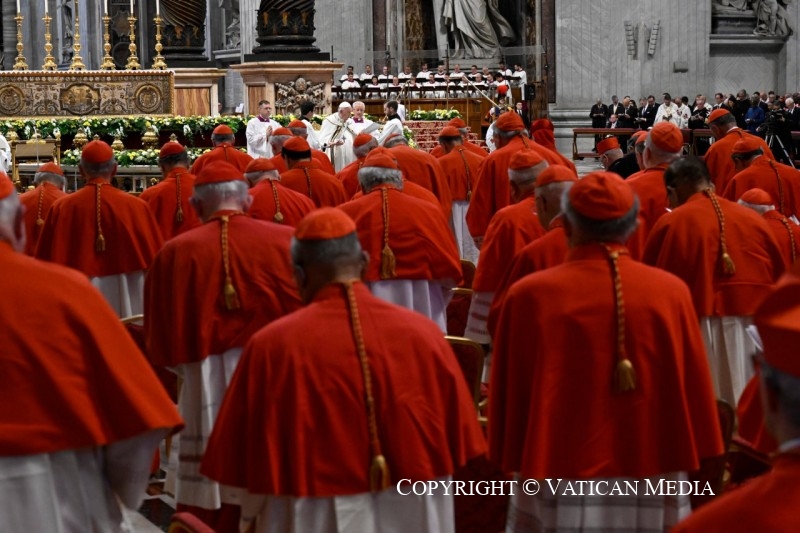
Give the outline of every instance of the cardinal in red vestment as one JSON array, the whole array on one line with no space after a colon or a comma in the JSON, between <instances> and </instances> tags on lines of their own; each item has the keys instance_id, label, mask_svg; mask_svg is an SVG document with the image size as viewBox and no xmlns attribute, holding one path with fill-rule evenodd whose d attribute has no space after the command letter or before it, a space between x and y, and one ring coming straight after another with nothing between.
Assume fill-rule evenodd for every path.
<instances>
[{"instance_id":1,"label":"cardinal in red vestment","mask_svg":"<svg viewBox=\"0 0 800 533\"><path fill-rule=\"evenodd\" d=\"M25 222L27 237L25 249L25 253L32 256L35 254L36 246L45 220L50 209L55 201L67 195L64 191L65 181L63 169L54 162L49 162L40 166L34 176L35 189L21 194L19 198L21 203L25 208Z\"/></svg>"}]
</instances>

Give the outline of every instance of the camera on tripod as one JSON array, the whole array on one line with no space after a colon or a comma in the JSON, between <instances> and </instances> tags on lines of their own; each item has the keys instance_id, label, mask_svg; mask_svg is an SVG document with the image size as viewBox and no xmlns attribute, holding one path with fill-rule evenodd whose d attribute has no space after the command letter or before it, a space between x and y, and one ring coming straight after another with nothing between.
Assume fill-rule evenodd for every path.
<instances>
[{"instance_id":1,"label":"camera on tripod","mask_svg":"<svg viewBox=\"0 0 800 533\"><path fill-rule=\"evenodd\" d=\"M757 128L757 132L769 136L775 135L779 133L777 130L785 121L785 116L781 111L775 110L770 110L767 114L763 123Z\"/></svg>"}]
</instances>

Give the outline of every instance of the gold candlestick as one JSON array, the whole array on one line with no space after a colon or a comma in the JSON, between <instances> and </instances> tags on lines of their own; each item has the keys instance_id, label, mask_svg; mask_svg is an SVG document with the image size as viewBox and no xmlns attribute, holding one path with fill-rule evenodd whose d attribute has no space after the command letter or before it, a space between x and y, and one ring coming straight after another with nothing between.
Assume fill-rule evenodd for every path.
<instances>
[{"instance_id":1,"label":"gold candlestick","mask_svg":"<svg viewBox=\"0 0 800 533\"><path fill-rule=\"evenodd\" d=\"M50 25L52 18L46 13L43 18L45 25L45 46L46 56L42 68L43 71L52 71L57 70L57 66L51 53L53 48L51 41Z\"/></svg>"},{"instance_id":2,"label":"gold candlestick","mask_svg":"<svg viewBox=\"0 0 800 533\"><path fill-rule=\"evenodd\" d=\"M116 66L110 54L111 49L110 38L110 23L111 17L106 13L102 18L104 25L104 43L103 47L104 51L104 57L101 66L101 70L115 70Z\"/></svg>"},{"instance_id":3,"label":"gold candlestick","mask_svg":"<svg viewBox=\"0 0 800 533\"><path fill-rule=\"evenodd\" d=\"M129 49L130 54L126 66L126 70L137 70L141 68L136 53L137 48L135 42L136 37L135 34L135 24L137 19L132 12L128 18L130 31L129 36L130 40Z\"/></svg>"},{"instance_id":4,"label":"gold candlestick","mask_svg":"<svg viewBox=\"0 0 800 533\"><path fill-rule=\"evenodd\" d=\"M156 26L156 33L155 38L156 42L155 47L156 54L153 60L152 70L165 70L167 67L165 59L161 54L163 47L161 43L161 28L162 20L159 14L153 19Z\"/></svg>"},{"instance_id":5,"label":"gold candlestick","mask_svg":"<svg viewBox=\"0 0 800 533\"><path fill-rule=\"evenodd\" d=\"M17 12L15 19L17 26L17 43L16 48L18 53L13 68L14 71L28 70L28 66L25 59L23 52L24 47L23 42L23 38L21 26L23 18L20 12Z\"/></svg>"},{"instance_id":6,"label":"gold candlestick","mask_svg":"<svg viewBox=\"0 0 800 533\"><path fill-rule=\"evenodd\" d=\"M70 71L81 71L87 69L83 62L80 53L81 49L80 36L79 11L78 0L74 0L74 9L75 15L73 45L73 56L71 64L69 68Z\"/></svg>"}]
</instances>

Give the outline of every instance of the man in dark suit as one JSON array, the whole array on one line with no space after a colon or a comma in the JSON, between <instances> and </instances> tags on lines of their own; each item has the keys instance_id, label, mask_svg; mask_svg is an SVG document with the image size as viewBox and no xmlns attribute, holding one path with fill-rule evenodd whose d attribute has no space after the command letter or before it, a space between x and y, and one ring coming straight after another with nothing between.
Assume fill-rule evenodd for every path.
<instances>
[{"instance_id":1,"label":"man in dark suit","mask_svg":"<svg viewBox=\"0 0 800 533\"><path fill-rule=\"evenodd\" d=\"M608 106L607 111L607 119L610 120L611 115L617 115L618 117L622 114L624 110L623 105L619 101L617 95L612 95L612 104Z\"/></svg>"},{"instance_id":2,"label":"man in dark suit","mask_svg":"<svg viewBox=\"0 0 800 533\"><path fill-rule=\"evenodd\" d=\"M518 101L515 105L515 111L522 119L526 129L530 131L531 123L528 115L528 111L526 102L522 101Z\"/></svg>"},{"instance_id":3,"label":"man in dark suit","mask_svg":"<svg viewBox=\"0 0 800 533\"><path fill-rule=\"evenodd\" d=\"M658 107L655 102L655 97L652 95L648 95L646 103L639 111L639 118L638 122L642 130L647 130L653 126L658 111Z\"/></svg>"},{"instance_id":4,"label":"man in dark suit","mask_svg":"<svg viewBox=\"0 0 800 533\"><path fill-rule=\"evenodd\" d=\"M608 106L602 103L602 99L598 98L595 105L593 105L588 116L592 121L592 128L605 128L606 126L608 111ZM595 135L595 152L597 144L600 140L600 135Z\"/></svg>"},{"instance_id":5,"label":"man in dark suit","mask_svg":"<svg viewBox=\"0 0 800 533\"><path fill-rule=\"evenodd\" d=\"M630 98L629 96L624 96L622 103L622 112L618 116L618 127L623 128L636 128L636 119L638 116L638 110L634 102ZM625 147L630 136L620 137L620 145Z\"/></svg>"},{"instance_id":6,"label":"man in dark suit","mask_svg":"<svg viewBox=\"0 0 800 533\"><path fill-rule=\"evenodd\" d=\"M738 127L743 129L746 125L744 119L746 113L750 106L750 100L748 97L747 92L743 89L741 89L737 92L736 105L732 112L736 120Z\"/></svg>"}]
</instances>

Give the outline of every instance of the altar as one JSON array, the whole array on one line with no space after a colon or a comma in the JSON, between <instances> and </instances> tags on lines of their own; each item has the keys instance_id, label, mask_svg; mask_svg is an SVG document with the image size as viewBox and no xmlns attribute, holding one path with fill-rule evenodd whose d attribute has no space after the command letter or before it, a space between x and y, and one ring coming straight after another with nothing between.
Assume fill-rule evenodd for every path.
<instances>
[{"instance_id":1,"label":"altar","mask_svg":"<svg viewBox=\"0 0 800 533\"><path fill-rule=\"evenodd\" d=\"M174 72L166 70L143 71L22 71L0 72L0 114L13 119L30 118L43 119L92 116L100 115L106 117L138 115L161 116L173 116L175 109L175 91Z\"/></svg>"}]
</instances>

